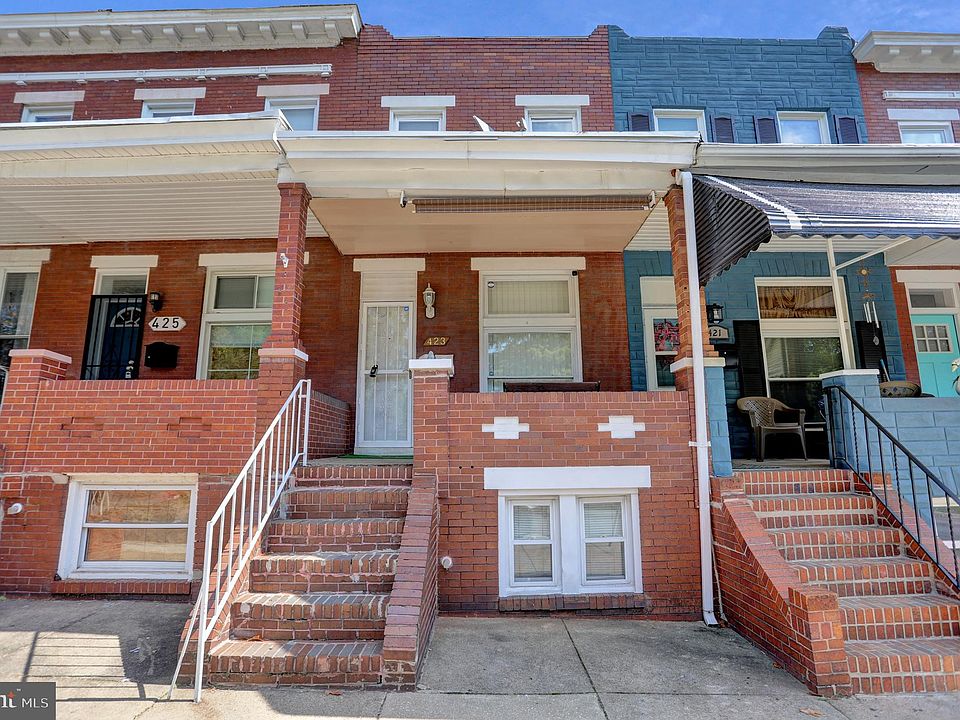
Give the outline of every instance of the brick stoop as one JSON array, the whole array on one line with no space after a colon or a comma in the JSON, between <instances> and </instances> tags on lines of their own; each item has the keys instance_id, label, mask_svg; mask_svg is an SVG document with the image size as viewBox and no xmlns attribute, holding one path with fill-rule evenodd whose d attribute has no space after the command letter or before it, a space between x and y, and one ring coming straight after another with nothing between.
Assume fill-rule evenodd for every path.
<instances>
[{"instance_id":1,"label":"brick stoop","mask_svg":"<svg viewBox=\"0 0 960 720\"><path fill-rule=\"evenodd\" d=\"M889 525L889 514L880 512L875 498L855 488L851 474L834 471L771 471L739 474L744 494L768 536L793 571L800 586L826 589L835 595L852 693L960 691L960 599L947 593L931 561L911 556L903 529Z\"/></svg>"},{"instance_id":2,"label":"brick stoop","mask_svg":"<svg viewBox=\"0 0 960 720\"><path fill-rule=\"evenodd\" d=\"M230 605L229 637L210 649L207 678L213 684L313 685L354 688L383 687L385 682L384 642L387 614L401 553L412 474L410 465L349 465L299 467L264 536L263 551L251 560L247 590L238 594Z\"/></svg>"}]
</instances>

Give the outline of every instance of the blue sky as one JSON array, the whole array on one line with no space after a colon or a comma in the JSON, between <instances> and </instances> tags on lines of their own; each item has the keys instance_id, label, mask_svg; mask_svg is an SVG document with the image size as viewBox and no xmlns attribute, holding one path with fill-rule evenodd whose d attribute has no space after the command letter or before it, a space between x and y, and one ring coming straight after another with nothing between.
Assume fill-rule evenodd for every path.
<instances>
[{"instance_id":1,"label":"blue sky","mask_svg":"<svg viewBox=\"0 0 960 720\"><path fill-rule=\"evenodd\" d=\"M617 24L634 35L689 35L767 37L814 37L824 25L846 25L856 39L870 29L945 32L960 32L960 2L956 0L767 0L663 0L656 2L625 0L447 0L438 3L410 0L369 0L358 3L365 22L385 25L396 35L584 35L600 24ZM303 4L307 1L235 0L0 0L3 13L27 12L86 11L107 7L118 10L212 7L246 7Z\"/></svg>"}]
</instances>

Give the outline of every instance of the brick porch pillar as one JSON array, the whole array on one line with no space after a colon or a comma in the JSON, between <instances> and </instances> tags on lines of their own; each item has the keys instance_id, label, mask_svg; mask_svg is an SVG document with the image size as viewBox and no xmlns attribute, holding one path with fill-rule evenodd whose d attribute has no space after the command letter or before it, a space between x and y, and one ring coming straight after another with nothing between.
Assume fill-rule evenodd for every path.
<instances>
[{"instance_id":1,"label":"brick porch pillar","mask_svg":"<svg viewBox=\"0 0 960 720\"><path fill-rule=\"evenodd\" d=\"M278 187L280 195L280 205L275 272L275 287L273 300L271 332L259 352L260 362L258 385L257 436L262 434L296 383L305 377L308 357L304 351L300 336L306 241L306 228L311 197L304 184L298 183L280 183Z\"/></svg>"},{"instance_id":2,"label":"brick porch pillar","mask_svg":"<svg viewBox=\"0 0 960 720\"><path fill-rule=\"evenodd\" d=\"M449 454L449 383L454 371L452 359L410 360L409 366L413 382L413 436L414 474L435 474L438 479L447 473Z\"/></svg>"}]
</instances>

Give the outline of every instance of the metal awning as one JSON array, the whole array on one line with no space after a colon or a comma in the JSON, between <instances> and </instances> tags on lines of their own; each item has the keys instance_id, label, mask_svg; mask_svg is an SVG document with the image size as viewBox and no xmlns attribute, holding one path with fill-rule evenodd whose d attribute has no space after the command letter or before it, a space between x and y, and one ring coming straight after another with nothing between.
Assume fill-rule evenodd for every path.
<instances>
[{"instance_id":1,"label":"metal awning","mask_svg":"<svg viewBox=\"0 0 960 720\"><path fill-rule=\"evenodd\" d=\"M699 175L694 178L694 199L700 280L703 285L773 237L859 237L901 239L960 237L960 186L877 185L797 182Z\"/></svg>"}]
</instances>

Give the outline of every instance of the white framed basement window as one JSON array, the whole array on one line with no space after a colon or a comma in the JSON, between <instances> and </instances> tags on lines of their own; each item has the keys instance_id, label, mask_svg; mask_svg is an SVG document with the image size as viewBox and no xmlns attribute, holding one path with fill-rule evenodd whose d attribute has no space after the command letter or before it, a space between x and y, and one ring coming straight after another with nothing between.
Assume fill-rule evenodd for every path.
<instances>
[{"instance_id":1,"label":"white framed basement window","mask_svg":"<svg viewBox=\"0 0 960 720\"><path fill-rule=\"evenodd\" d=\"M198 365L198 378L203 379L256 379L259 372L259 351L271 330L272 308L275 276L273 270L244 270L233 271L220 270L210 272L206 286Z\"/></svg>"},{"instance_id":2,"label":"white framed basement window","mask_svg":"<svg viewBox=\"0 0 960 720\"><path fill-rule=\"evenodd\" d=\"M918 122L902 121L897 123L902 144L947 144L955 142L951 122Z\"/></svg>"},{"instance_id":3,"label":"white framed basement window","mask_svg":"<svg viewBox=\"0 0 960 720\"><path fill-rule=\"evenodd\" d=\"M67 122L73 120L74 108L74 104L63 104L59 105L24 105L21 121L25 123L44 123Z\"/></svg>"},{"instance_id":4,"label":"white framed basement window","mask_svg":"<svg viewBox=\"0 0 960 720\"><path fill-rule=\"evenodd\" d=\"M62 578L191 579L196 509L196 481L188 482L181 476L143 476L134 474L125 478L120 475L97 476L89 481L73 480L69 486L59 570Z\"/></svg>"},{"instance_id":5,"label":"white framed basement window","mask_svg":"<svg viewBox=\"0 0 960 720\"><path fill-rule=\"evenodd\" d=\"M178 100L176 101L144 101L142 109L142 118L168 118L186 116L193 116L195 113L195 100Z\"/></svg>"},{"instance_id":6,"label":"white framed basement window","mask_svg":"<svg viewBox=\"0 0 960 720\"><path fill-rule=\"evenodd\" d=\"M578 277L569 271L480 272L481 352L481 390L489 392L502 391L504 381L580 381L582 377L580 338Z\"/></svg>"},{"instance_id":7,"label":"white framed basement window","mask_svg":"<svg viewBox=\"0 0 960 720\"><path fill-rule=\"evenodd\" d=\"M302 97L276 98L268 97L265 102L265 110L280 110L293 130L300 131L314 131L318 129L319 107L319 97Z\"/></svg>"},{"instance_id":8,"label":"white framed basement window","mask_svg":"<svg viewBox=\"0 0 960 720\"><path fill-rule=\"evenodd\" d=\"M786 144L829 144L831 140L826 114L822 112L778 112L777 114L780 142Z\"/></svg>"},{"instance_id":9,"label":"white framed basement window","mask_svg":"<svg viewBox=\"0 0 960 720\"><path fill-rule=\"evenodd\" d=\"M807 409L807 421L816 422L818 402L821 394L820 374L844 369L841 343L846 343L852 358L853 352L845 295L836 301L831 280L827 278L756 278L756 287L761 336L768 395L792 407Z\"/></svg>"},{"instance_id":10,"label":"white framed basement window","mask_svg":"<svg viewBox=\"0 0 960 720\"><path fill-rule=\"evenodd\" d=\"M653 109L654 130L666 132L698 132L701 138L707 137L704 111L688 109Z\"/></svg>"}]
</instances>

